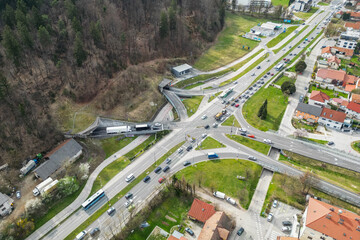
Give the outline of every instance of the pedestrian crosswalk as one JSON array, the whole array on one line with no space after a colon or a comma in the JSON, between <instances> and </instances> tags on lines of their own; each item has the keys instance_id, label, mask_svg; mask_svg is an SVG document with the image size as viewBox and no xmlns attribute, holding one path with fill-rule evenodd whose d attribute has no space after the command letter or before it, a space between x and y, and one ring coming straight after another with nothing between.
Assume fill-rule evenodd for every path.
<instances>
[{"instance_id":1,"label":"pedestrian crosswalk","mask_svg":"<svg viewBox=\"0 0 360 240\"><path fill-rule=\"evenodd\" d=\"M280 233L282 232L272 231L270 236L269 239L270 240L276 240L278 236L282 236L284 234Z\"/></svg>"}]
</instances>

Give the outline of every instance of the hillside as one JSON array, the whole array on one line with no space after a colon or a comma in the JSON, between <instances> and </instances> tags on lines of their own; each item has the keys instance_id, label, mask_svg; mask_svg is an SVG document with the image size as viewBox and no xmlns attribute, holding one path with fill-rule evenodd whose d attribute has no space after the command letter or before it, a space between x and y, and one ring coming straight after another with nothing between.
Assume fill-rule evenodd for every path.
<instances>
[{"instance_id":1,"label":"hillside","mask_svg":"<svg viewBox=\"0 0 360 240\"><path fill-rule=\"evenodd\" d=\"M63 138L61 132L70 130L70 124L65 124L72 116L74 109L80 109L85 106L91 109L91 114L131 120L145 120L150 118L164 101L157 91L157 84L163 75L168 73L169 67L177 61L172 59L190 59L204 50L222 28L224 19L224 0L135 0L129 1L101 0L97 1L79 0L5 0L0 2L1 17L0 22L1 37L0 52L0 137L0 164L9 163L13 169L19 169L24 159L39 152L46 151Z\"/></svg>"}]
</instances>

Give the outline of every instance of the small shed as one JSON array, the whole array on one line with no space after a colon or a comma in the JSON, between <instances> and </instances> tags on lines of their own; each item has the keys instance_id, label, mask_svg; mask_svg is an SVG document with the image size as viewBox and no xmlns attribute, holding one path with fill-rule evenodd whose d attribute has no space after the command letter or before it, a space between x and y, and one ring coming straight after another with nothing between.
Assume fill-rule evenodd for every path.
<instances>
[{"instance_id":1,"label":"small shed","mask_svg":"<svg viewBox=\"0 0 360 240\"><path fill-rule=\"evenodd\" d=\"M11 213L13 208L13 204L14 200L8 196L2 193L0 193L0 216L4 217L5 216Z\"/></svg>"},{"instance_id":2,"label":"small shed","mask_svg":"<svg viewBox=\"0 0 360 240\"><path fill-rule=\"evenodd\" d=\"M186 74L190 72L192 70L192 66L191 66L187 64L185 64L175 67L173 67L171 71L172 71L173 74L177 77L181 77L181 76Z\"/></svg>"}]
</instances>

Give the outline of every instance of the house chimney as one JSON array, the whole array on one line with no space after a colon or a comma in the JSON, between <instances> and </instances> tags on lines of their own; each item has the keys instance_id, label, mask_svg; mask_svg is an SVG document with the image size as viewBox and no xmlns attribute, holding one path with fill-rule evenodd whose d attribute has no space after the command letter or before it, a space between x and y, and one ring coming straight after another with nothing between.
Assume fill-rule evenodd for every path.
<instances>
[{"instance_id":1,"label":"house chimney","mask_svg":"<svg viewBox=\"0 0 360 240\"><path fill-rule=\"evenodd\" d=\"M202 207L202 211L205 211L204 207L203 209Z\"/></svg>"}]
</instances>

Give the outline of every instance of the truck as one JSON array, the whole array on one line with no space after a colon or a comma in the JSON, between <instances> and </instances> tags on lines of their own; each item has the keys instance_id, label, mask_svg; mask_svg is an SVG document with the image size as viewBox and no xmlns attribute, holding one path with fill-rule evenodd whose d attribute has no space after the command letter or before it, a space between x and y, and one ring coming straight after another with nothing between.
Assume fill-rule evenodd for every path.
<instances>
[{"instance_id":1,"label":"truck","mask_svg":"<svg viewBox=\"0 0 360 240\"><path fill-rule=\"evenodd\" d=\"M115 127L107 127L106 130L107 134L118 134L122 133L131 132L131 127L129 126L117 126Z\"/></svg>"},{"instance_id":2,"label":"truck","mask_svg":"<svg viewBox=\"0 0 360 240\"><path fill-rule=\"evenodd\" d=\"M50 193L57 188L58 182L60 182L56 179L46 186L45 186L41 192L41 196L45 196L43 195L48 194Z\"/></svg>"},{"instance_id":3,"label":"truck","mask_svg":"<svg viewBox=\"0 0 360 240\"><path fill-rule=\"evenodd\" d=\"M226 114L227 112L226 108L225 110L224 108L223 110L215 115L215 119L218 120L220 120L222 116Z\"/></svg>"},{"instance_id":4,"label":"truck","mask_svg":"<svg viewBox=\"0 0 360 240\"><path fill-rule=\"evenodd\" d=\"M225 200L228 202L233 205L236 205L236 201L233 199L229 197Z\"/></svg>"},{"instance_id":5,"label":"truck","mask_svg":"<svg viewBox=\"0 0 360 240\"><path fill-rule=\"evenodd\" d=\"M214 196L221 199L225 199L225 194L221 192L217 191L216 190L213 194L213 196Z\"/></svg>"},{"instance_id":6,"label":"truck","mask_svg":"<svg viewBox=\"0 0 360 240\"><path fill-rule=\"evenodd\" d=\"M34 159L33 159L29 161L28 161L26 165L20 169L20 173L23 175L25 175L31 171L31 170L35 168L38 162L38 159L36 158Z\"/></svg>"},{"instance_id":7,"label":"truck","mask_svg":"<svg viewBox=\"0 0 360 240\"><path fill-rule=\"evenodd\" d=\"M151 127L147 124L138 124L140 125L135 125L136 132L137 131L147 130Z\"/></svg>"},{"instance_id":8,"label":"truck","mask_svg":"<svg viewBox=\"0 0 360 240\"><path fill-rule=\"evenodd\" d=\"M211 152L209 153L208 154L208 159L211 159L218 158L218 156L215 152Z\"/></svg>"},{"instance_id":9,"label":"truck","mask_svg":"<svg viewBox=\"0 0 360 240\"><path fill-rule=\"evenodd\" d=\"M43 190L46 186L53 182L52 178L50 177L48 178L36 186L33 190L33 194L34 196L38 196Z\"/></svg>"}]
</instances>

